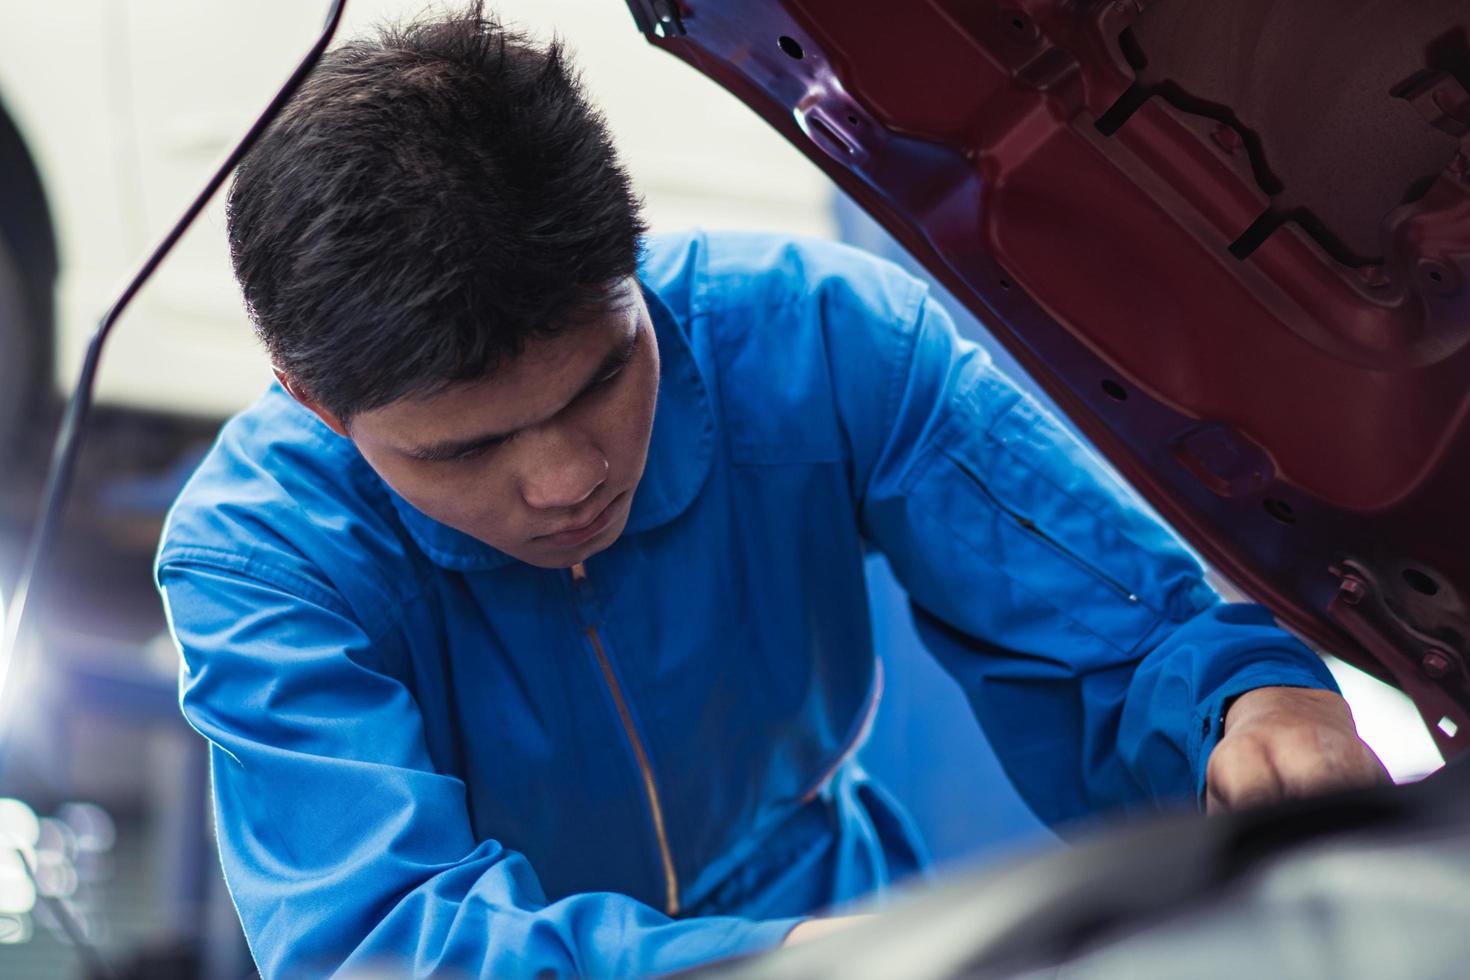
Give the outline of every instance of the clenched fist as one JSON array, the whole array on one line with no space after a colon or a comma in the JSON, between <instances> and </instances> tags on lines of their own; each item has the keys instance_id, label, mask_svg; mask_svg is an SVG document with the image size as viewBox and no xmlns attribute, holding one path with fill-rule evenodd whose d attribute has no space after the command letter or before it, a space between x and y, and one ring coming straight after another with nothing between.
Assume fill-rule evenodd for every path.
<instances>
[{"instance_id":1,"label":"clenched fist","mask_svg":"<svg viewBox=\"0 0 1470 980\"><path fill-rule=\"evenodd\" d=\"M1286 687L1269 687L1251 690L1235 699L1226 714L1223 735L1208 760L1206 806L1208 812L1257 806L1292 797L1302 797L1340 789L1389 782L1388 774L1372 750L1358 738L1350 710L1342 697L1329 691Z\"/></svg>"}]
</instances>

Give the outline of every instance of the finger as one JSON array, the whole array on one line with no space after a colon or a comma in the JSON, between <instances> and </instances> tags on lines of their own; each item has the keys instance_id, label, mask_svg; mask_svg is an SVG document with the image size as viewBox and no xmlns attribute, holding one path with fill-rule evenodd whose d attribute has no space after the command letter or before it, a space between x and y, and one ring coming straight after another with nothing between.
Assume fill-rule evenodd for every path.
<instances>
[{"instance_id":1,"label":"finger","mask_svg":"<svg viewBox=\"0 0 1470 980\"><path fill-rule=\"evenodd\" d=\"M1207 782L1206 803L1205 810L1207 814L1214 814L1224 812L1228 810L1228 806L1224 800L1217 792L1212 785Z\"/></svg>"},{"instance_id":2,"label":"finger","mask_svg":"<svg viewBox=\"0 0 1470 980\"><path fill-rule=\"evenodd\" d=\"M1207 766L1207 809L1220 810L1237 810L1264 805L1280 799L1283 794L1281 781L1266 746L1259 740L1249 735L1233 738L1227 737L1218 744Z\"/></svg>"},{"instance_id":3,"label":"finger","mask_svg":"<svg viewBox=\"0 0 1470 980\"><path fill-rule=\"evenodd\" d=\"M1283 796L1300 798L1324 792L1337 787L1342 776L1339 760L1328 755L1333 749L1323 745L1318 733L1306 725L1274 729L1265 741L1266 751L1279 778Z\"/></svg>"},{"instance_id":4,"label":"finger","mask_svg":"<svg viewBox=\"0 0 1470 980\"><path fill-rule=\"evenodd\" d=\"M1391 781L1386 770L1371 749L1354 735L1332 728L1305 728L1282 731L1271 743L1269 752L1287 796L1301 797L1339 790L1387 783Z\"/></svg>"}]
</instances>

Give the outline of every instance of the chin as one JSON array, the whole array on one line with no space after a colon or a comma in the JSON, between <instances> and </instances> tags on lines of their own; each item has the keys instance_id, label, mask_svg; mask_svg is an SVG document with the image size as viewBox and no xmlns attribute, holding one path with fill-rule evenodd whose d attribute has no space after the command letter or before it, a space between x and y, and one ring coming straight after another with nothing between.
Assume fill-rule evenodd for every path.
<instances>
[{"instance_id":1,"label":"chin","mask_svg":"<svg viewBox=\"0 0 1470 980\"><path fill-rule=\"evenodd\" d=\"M608 505L613 508L610 521L605 527L591 538L578 544L559 547L547 545L538 545L535 539L526 542L518 549L501 548L512 557L535 567L550 569L562 569L571 567L586 560L609 547L620 538L626 528L631 506L631 494L625 492Z\"/></svg>"},{"instance_id":2,"label":"chin","mask_svg":"<svg viewBox=\"0 0 1470 980\"><path fill-rule=\"evenodd\" d=\"M571 548L555 550L543 550L535 554L517 555L512 556L534 566L549 569L566 569L584 561L607 549L619 539L624 529L626 521L622 520L610 526L593 539Z\"/></svg>"}]
</instances>

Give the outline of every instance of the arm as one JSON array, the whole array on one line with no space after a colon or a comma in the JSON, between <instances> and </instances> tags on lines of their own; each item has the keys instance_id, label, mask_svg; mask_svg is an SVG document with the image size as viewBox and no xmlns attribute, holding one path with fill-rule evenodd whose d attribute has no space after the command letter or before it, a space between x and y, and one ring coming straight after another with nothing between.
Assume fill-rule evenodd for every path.
<instances>
[{"instance_id":1,"label":"arm","mask_svg":"<svg viewBox=\"0 0 1470 980\"><path fill-rule=\"evenodd\" d=\"M798 920L756 922L735 918L673 920L627 896L583 893L549 904L526 857L492 840L476 840L469 824L463 783L432 765L414 695L387 670L399 653L392 636L369 637L321 582L294 572L234 569L211 563L171 562L159 574L174 634L184 656L182 705L189 722L210 740L219 843L227 880L257 961L265 978L387 968L394 975L448 974L479 977L550 975L643 975L680 969L709 960L778 945Z\"/></svg>"},{"instance_id":2,"label":"arm","mask_svg":"<svg viewBox=\"0 0 1470 980\"><path fill-rule=\"evenodd\" d=\"M1224 710L1234 697L1262 687L1336 690L1320 659L1276 626L1259 605L1224 605L1205 583L1197 562L1097 459L991 367L984 352L957 337L946 314L933 300L921 299L901 318L844 326L846 342L831 341L834 384L853 452L855 496L865 535L885 552L913 603L921 637L963 689L1011 778L1036 812L1052 824L1118 806L1201 799L1205 791L1207 762L1221 736ZM890 379L879 386L859 381L864 371L856 359L884 365Z\"/></svg>"}]
</instances>

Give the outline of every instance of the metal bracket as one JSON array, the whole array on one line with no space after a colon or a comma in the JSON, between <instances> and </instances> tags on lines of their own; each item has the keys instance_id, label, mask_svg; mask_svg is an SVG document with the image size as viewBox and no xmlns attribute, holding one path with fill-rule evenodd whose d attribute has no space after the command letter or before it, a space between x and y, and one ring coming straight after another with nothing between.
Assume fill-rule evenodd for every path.
<instances>
[{"instance_id":1,"label":"metal bracket","mask_svg":"<svg viewBox=\"0 0 1470 980\"><path fill-rule=\"evenodd\" d=\"M1359 563L1345 561L1330 570L1340 581L1338 592L1326 612L1390 673L1396 683L1414 702L1438 748L1447 760L1470 747L1470 679L1464 654L1401 623L1386 603L1376 577Z\"/></svg>"}]
</instances>

